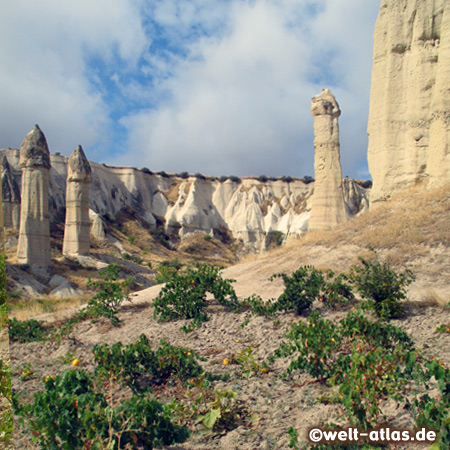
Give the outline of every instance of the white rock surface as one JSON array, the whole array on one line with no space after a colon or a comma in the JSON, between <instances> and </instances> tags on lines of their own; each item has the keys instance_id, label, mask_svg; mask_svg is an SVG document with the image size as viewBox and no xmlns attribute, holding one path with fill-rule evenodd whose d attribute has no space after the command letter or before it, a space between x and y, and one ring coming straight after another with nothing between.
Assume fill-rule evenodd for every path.
<instances>
[{"instance_id":1,"label":"white rock surface","mask_svg":"<svg viewBox=\"0 0 450 450\"><path fill-rule=\"evenodd\" d=\"M450 2L446 0L383 0L375 28L372 81L368 129L369 139L368 160L373 182L371 202L379 201L390 197L394 192L409 186L423 179L428 179L431 185L446 183L450 178L450 28Z\"/></svg>"},{"instance_id":2,"label":"white rock surface","mask_svg":"<svg viewBox=\"0 0 450 450\"><path fill-rule=\"evenodd\" d=\"M107 215L113 218L122 210L132 211L142 221L155 228L158 224L163 225L168 233L175 233L184 236L192 232L201 231L208 234L218 236L225 233L242 240L249 251L260 251L266 248L275 232L281 232L285 241L304 233L308 228L311 205L311 195L314 188L314 182L295 179L291 182L281 180L262 182L252 178L242 178L240 183L229 180L222 182L213 178L202 180L193 176L183 179L174 175L166 177L127 167L110 167L90 161L92 172L92 182L90 186L89 213L91 225L91 238L102 242L106 239L102 216ZM53 155L50 176L50 210L52 214L52 220L61 220L61 213L65 207L67 157ZM355 215L367 202L368 190L355 186L347 191L351 197L345 198L350 215ZM17 149L5 149L0 152L6 155L13 171L18 167ZM348 180L349 186L355 185L355 180Z\"/></svg>"}]
</instances>

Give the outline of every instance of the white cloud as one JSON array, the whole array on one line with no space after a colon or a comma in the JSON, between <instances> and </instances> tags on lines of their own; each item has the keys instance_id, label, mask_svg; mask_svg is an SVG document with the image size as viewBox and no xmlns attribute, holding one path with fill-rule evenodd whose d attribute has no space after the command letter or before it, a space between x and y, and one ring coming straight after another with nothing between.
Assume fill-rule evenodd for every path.
<instances>
[{"instance_id":1,"label":"white cloud","mask_svg":"<svg viewBox=\"0 0 450 450\"><path fill-rule=\"evenodd\" d=\"M0 42L0 86L0 102L3 106L4 114L0 123L1 146L19 146L25 134L38 122L46 134L51 151L62 151L68 155L79 143L87 146L101 142L108 128L110 107L102 96L102 91L91 84L87 62L89 58L101 58L107 63L112 61L117 55L130 70L134 67L146 43L145 35L141 25L138 4L134 7L126 0L98 0L94 2L87 0L43 0L38 2L31 0L16 0L0 3L0 26L3 38Z\"/></svg>"},{"instance_id":2,"label":"white cloud","mask_svg":"<svg viewBox=\"0 0 450 450\"><path fill-rule=\"evenodd\" d=\"M81 142L90 158L105 162L149 167L153 170L202 172L206 174L287 174L299 176L313 173L313 120L309 110L311 97L325 87L331 87L341 106L341 150L344 173L353 176L366 169L366 143L365 131L368 111L373 29L378 6L378 0L194 0L41 0L16 0L0 3L0 26L6 39L0 40L0 101L6 113L0 122L1 146L17 146L36 121L44 131L52 150L68 154Z\"/></svg>"},{"instance_id":3,"label":"white cloud","mask_svg":"<svg viewBox=\"0 0 450 450\"><path fill-rule=\"evenodd\" d=\"M217 36L207 36L189 43L189 57L170 62L171 76L161 82L158 88L170 93L170 98L157 107L130 115L121 121L129 131L129 152L122 160L149 167L155 170L200 172L216 174L287 174L300 176L313 171L313 120L309 111L311 97L320 92L322 87L331 87L343 109L341 124L343 171L356 177L359 170L365 171L366 155L366 125L368 110L373 27L378 4L356 0L332 0L316 2L256 0L252 2L234 1L226 16L225 32ZM178 19L186 29L195 15L178 17L173 3L165 9L164 20L175 28ZM331 78L327 84L323 85L324 78Z\"/></svg>"}]
</instances>

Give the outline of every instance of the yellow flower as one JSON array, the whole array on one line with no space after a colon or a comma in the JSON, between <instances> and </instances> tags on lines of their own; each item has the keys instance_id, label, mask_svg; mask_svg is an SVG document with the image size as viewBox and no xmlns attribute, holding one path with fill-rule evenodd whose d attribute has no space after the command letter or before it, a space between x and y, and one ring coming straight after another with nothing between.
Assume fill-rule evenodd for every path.
<instances>
[{"instance_id":1,"label":"yellow flower","mask_svg":"<svg viewBox=\"0 0 450 450\"><path fill-rule=\"evenodd\" d=\"M227 366L228 364L229 366L229 359L228 358L224 358L223 360L223 364Z\"/></svg>"},{"instance_id":2,"label":"yellow flower","mask_svg":"<svg viewBox=\"0 0 450 450\"><path fill-rule=\"evenodd\" d=\"M76 359L74 359L71 364L75 367L80 365L80 360Z\"/></svg>"},{"instance_id":3,"label":"yellow flower","mask_svg":"<svg viewBox=\"0 0 450 450\"><path fill-rule=\"evenodd\" d=\"M263 373L268 373L268 369L266 368L262 368L261 371Z\"/></svg>"}]
</instances>

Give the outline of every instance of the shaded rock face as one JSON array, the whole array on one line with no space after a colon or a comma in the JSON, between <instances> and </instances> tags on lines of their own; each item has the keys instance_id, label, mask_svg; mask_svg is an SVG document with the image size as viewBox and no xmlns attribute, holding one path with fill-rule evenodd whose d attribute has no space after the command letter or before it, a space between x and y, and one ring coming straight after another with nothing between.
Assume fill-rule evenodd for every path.
<instances>
[{"instance_id":1,"label":"shaded rock face","mask_svg":"<svg viewBox=\"0 0 450 450\"><path fill-rule=\"evenodd\" d=\"M66 202L66 209L65 228L63 246L63 256L75 257L88 254L90 245L89 195L89 184L92 182L90 165L81 146L78 146L74 151L68 160L67 167Z\"/></svg>"},{"instance_id":2,"label":"shaded rock face","mask_svg":"<svg viewBox=\"0 0 450 450\"><path fill-rule=\"evenodd\" d=\"M321 93L312 99L311 110L314 117L314 128L315 138L314 142L315 152L315 180L314 193L312 199L311 215L309 223L309 229L329 229L348 219L344 200L342 174L340 160L339 130L338 119L341 113L335 98L329 89L323 89Z\"/></svg>"},{"instance_id":3,"label":"shaded rock face","mask_svg":"<svg viewBox=\"0 0 450 450\"><path fill-rule=\"evenodd\" d=\"M102 216L114 218L122 211L131 211L138 220L152 228L163 226L167 232L183 236L199 231L219 237L226 235L241 240L248 251L264 251L274 239L286 241L299 236L307 230L311 207L311 197L315 183L308 180L295 179L291 182L279 180L263 182L250 178L242 178L241 183L228 180L224 182L210 178L202 180L192 176L185 179L176 176L164 177L128 167L111 167L90 161L92 182L90 186L89 202L91 225L91 238L101 242L106 239ZM51 155L49 207L52 222L60 221L66 207L65 196L67 186L68 158L60 155ZM369 189L365 189L349 178L345 201L350 215L356 215L366 207ZM0 152L6 155L13 170L19 169L19 153L17 149L5 149Z\"/></svg>"},{"instance_id":4,"label":"shaded rock face","mask_svg":"<svg viewBox=\"0 0 450 450\"><path fill-rule=\"evenodd\" d=\"M11 228L17 230L19 229L20 215L20 188L14 175L11 167L5 155L0 158L1 181L2 197L3 205L2 209L3 215L3 221L5 228Z\"/></svg>"},{"instance_id":5,"label":"shaded rock face","mask_svg":"<svg viewBox=\"0 0 450 450\"><path fill-rule=\"evenodd\" d=\"M389 198L394 192L409 186L423 179L428 179L432 185L448 182L450 175L450 91L449 87L450 73L450 3L446 0L383 0L381 6L375 30L372 81L368 129L369 139L368 160L373 182L371 202Z\"/></svg>"},{"instance_id":6,"label":"shaded rock face","mask_svg":"<svg viewBox=\"0 0 450 450\"><path fill-rule=\"evenodd\" d=\"M45 137L37 125L25 137L20 150L20 166L22 170L22 182L21 203L19 236L17 252L18 262L22 264L28 264L33 269L47 269L51 262L50 248L49 215L48 207L49 199L49 181L50 155Z\"/></svg>"}]
</instances>

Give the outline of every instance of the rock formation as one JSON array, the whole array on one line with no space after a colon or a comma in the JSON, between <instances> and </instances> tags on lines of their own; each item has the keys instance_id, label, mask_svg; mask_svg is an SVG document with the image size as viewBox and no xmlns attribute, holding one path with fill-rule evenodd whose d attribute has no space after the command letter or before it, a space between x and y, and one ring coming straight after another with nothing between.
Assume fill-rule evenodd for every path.
<instances>
[{"instance_id":1,"label":"rock formation","mask_svg":"<svg viewBox=\"0 0 450 450\"><path fill-rule=\"evenodd\" d=\"M323 89L321 93L312 98L311 111L314 117L315 176L315 183L309 225L309 230L318 229L330 229L347 219L346 208L344 200L342 174L340 159L339 129L338 120L341 112L335 98L329 89Z\"/></svg>"},{"instance_id":2,"label":"rock formation","mask_svg":"<svg viewBox=\"0 0 450 450\"><path fill-rule=\"evenodd\" d=\"M2 210L3 214L3 223L5 228L11 228L17 230L19 229L20 215L20 188L14 176L13 175L11 167L5 155L0 158L1 183L3 206Z\"/></svg>"},{"instance_id":3,"label":"rock formation","mask_svg":"<svg viewBox=\"0 0 450 450\"><path fill-rule=\"evenodd\" d=\"M90 245L89 197L89 185L92 181L91 174L91 167L87 159L81 146L78 146L69 158L67 165L66 206L65 233L64 231L63 254L65 256L74 257L88 254Z\"/></svg>"},{"instance_id":4,"label":"rock formation","mask_svg":"<svg viewBox=\"0 0 450 450\"><path fill-rule=\"evenodd\" d=\"M373 182L371 202L386 199L394 192L427 178L434 185L448 182L450 178L450 91L449 87L450 73L450 3L446 0L383 0L375 29L372 81L368 129L369 139L368 160Z\"/></svg>"},{"instance_id":5,"label":"rock formation","mask_svg":"<svg viewBox=\"0 0 450 450\"><path fill-rule=\"evenodd\" d=\"M220 181L216 178L208 177L204 180L192 176L185 178L173 175L163 176L148 173L129 167L112 167L90 161L92 172L89 201L91 228L91 239L101 242L108 238L105 234L106 223L121 213L131 214L145 226L181 236L200 231L208 234L241 240L248 251L263 251L274 238L279 239L282 233L283 241L298 237L307 230L311 207L311 196L315 184L313 179L271 180L262 182L250 177L244 177L239 180ZM65 199L68 158L61 155L51 155L49 206L51 222L60 222L65 213ZM344 192L344 198L349 214L355 215L366 208L370 189L362 182L349 179ZM14 176L19 177L19 149L2 149L0 153L6 155ZM20 177L16 181L20 187Z\"/></svg>"},{"instance_id":6,"label":"rock formation","mask_svg":"<svg viewBox=\"0 0 450 450\"><path fill-rule=\"evenodd\" d=\"M22 170L22 184L19 237L17 252L18 262L22 264L29 264L31 269L47 269L51 264L48 203L49 199L49 185L50 155L45 136L36 124L25 138L20 149L20 166Z\"/></svg>"},{"instance_id":7,"label":"rock formation","mask_svg":"<svg viewBox=\"0 0 450 450\"><path fill-rule=\"evenodd\" d=\"M0 182L0 252L3 252L4 250L4 233L3 214L3 204L2 187Z\"/></svg>"}]
</instances>

